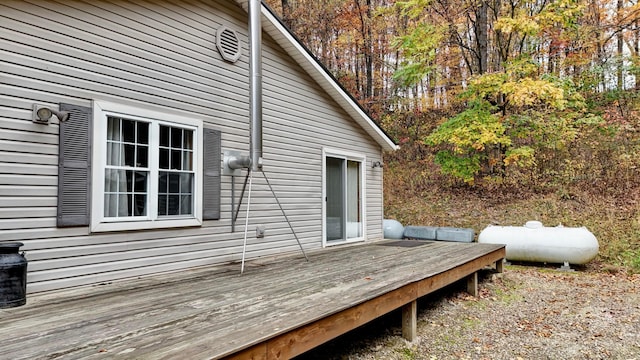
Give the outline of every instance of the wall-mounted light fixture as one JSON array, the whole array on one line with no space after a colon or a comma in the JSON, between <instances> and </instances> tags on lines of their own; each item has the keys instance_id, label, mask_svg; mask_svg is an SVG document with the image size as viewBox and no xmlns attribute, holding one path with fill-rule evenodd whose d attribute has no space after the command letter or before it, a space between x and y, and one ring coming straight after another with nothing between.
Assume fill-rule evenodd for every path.
<instances>
[{"instance_id":1,"label":"wall-mounted light fixture","mask_svg":"<svg viewBox=\"0 0 640 360\"><path fill-rule=\"evenodd\" d=\"M40 124L48 124L52 116L55 115L59 120L61 122L67 121L69 118L69 112L63 111L58 111L54 110L49 107L44 105L35 104L33 105L32 122Z\"/></svg>"},{"instance_id":2,"label":"wall-mounted light fixture","mask_svg":"<svg viewBox=\"0 0 640 360\"><path fill-rule=\"evenodd\" d=\"M382 162L378 161L373 161L372 164L372 168L383 168L383 166L384 166Z\"/></svg>"}]
</instances>

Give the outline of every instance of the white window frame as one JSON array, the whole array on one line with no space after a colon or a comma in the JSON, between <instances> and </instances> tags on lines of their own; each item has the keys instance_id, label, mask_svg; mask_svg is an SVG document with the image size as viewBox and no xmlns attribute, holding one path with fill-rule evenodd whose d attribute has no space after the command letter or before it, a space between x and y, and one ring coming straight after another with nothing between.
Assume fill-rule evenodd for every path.
<instances>
[{"instance_id":1,"label":"white window frame","mask_svg":"<svg viewBox=\"0 0 640 360\"><path fill-rule=\"evenodd\" d=\"M323 148L322 151L322 247L328 247L366 241L367 235L366 182L366 155L359 153L330 148ZM326 157L340 158L346 160L356 161L360 163L360 178L362 208L362 236L356 238L327 242L327 204L325 200L327 196L326 189Z\"/></svg>"},{"instance_id":2,"label":"white window frame","mask_svg":"<svg viewBox=\"0 0 640 360\"><path fill-rule=\"evenodd\" d=\"M92 180L91 201L91 232L136 230L194 226L202 226L203 162L203 121L181 116L176 114L150 110L131 106L103 101L93 101L93 138L92 167L91 176ZM186 128L194 131L194 161L193 216L157 217L157 202L158 184L157 180L150 176L149 191L149 208L145 217L118 218L104 218L104 186L107 146L107 120L108 116L118 117L170 126L176 126ZM158 156L157 148L159 139L153 137L150 131L149 161L157 170Z\"/></svg>"}]
</instances>

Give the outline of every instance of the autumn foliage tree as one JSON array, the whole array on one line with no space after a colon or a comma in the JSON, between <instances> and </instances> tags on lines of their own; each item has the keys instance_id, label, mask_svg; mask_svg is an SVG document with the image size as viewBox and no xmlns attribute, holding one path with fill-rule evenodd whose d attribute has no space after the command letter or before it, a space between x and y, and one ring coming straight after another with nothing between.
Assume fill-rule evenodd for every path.
<instances>
[{"instance_id":1,"label":"autumn foliage tree","mask_svg":"<svg viewBox=\"0 0 640 360\"><path fill-rule=\"evenodd\" d=\"M552 162L567 155L562 150L567 149L585 128L603 126L601 118L588 112L585 106L584 99L576 90L572 83L549 75L539 75L538 67L530 61L513 61L506 65L505 72L484 74L472 78L466 91L461 96L467 103L467 109L442 124L425 140L431 145L441 148L436 157L436 161L444 172L473 185L479 177L494 176L505 177L513 167L522 172L532 173L541 169L534 166L551 154Z\"/></svg>"},{"instance_id":2,"label":"autumn foliage tree","mask_svg":"<svg viewBox=\"0 0 640 360\"><path fill-rule=\"evenodd\" d=\"M479 185L484 181L515 181L548 182L567 174L563 181L574 181L580 171L589 168L601 174L608 172L597 166L621 166L614 161L624 154L612 153L611 141L634 138L630 125L637 123L640 32L640 7L637 0L322 0L268 0L269 4L283 16L285 22L375 118L403 144L404 151L417 151L416 156L399 157L407 160L424 158L425 151L430 151L442 174L469 184ZM639 152L630 145L623 151Z\"/></svg>"}]
</instances>

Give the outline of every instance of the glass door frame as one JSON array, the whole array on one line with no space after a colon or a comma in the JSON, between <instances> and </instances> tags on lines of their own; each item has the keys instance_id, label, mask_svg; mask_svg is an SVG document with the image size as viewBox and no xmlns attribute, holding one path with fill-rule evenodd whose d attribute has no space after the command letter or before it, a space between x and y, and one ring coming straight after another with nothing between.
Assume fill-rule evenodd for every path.
<instances>
[{"instance_id":1,"label":"glass door frame","mask_svg":"<svg viewBox=\"0 0 640 360\"><path fill-rule=\"evenodd\" d=\"M323 148L322 159L322 246L324 247L356 242L365 241L366 237L366 158L364 154L328 148ZM359 170L360 206L361 232L360 236L349 238L347 228L347 182L343 181L342 186L344 217L342 225L344 233L343 238L338 240L327 241L328 232L327 225L327 158L335 158L344 160L345 164L348 161L354 161L359 163ZM346 164L343 175L346 179Z\"/></svg>"}]
</instances>

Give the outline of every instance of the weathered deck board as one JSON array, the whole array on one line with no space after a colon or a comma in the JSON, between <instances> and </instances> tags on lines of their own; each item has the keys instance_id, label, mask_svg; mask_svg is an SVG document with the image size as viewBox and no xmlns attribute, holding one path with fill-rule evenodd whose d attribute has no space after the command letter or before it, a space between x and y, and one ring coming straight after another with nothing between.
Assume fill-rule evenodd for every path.
<instances>
[{"instance_id":1,"label":"weathered deck board","mask_svg":"<svg viewBox=\"0 0 640 360\"><path fill-rule=\"evenodd\" d=\"M56 357L69 358L218 358L242 352L238 355L256 354L258 358L287 358L302 352L448 284L466 277L504 257L504 247L500 245L426 242L417 247L385 246L381 243L335 248L309 254L310 263L300 256L249 262L244 275L239 275L239 264L192 270L103 285L30 296L27 305L19 308L0 310L0 358L33 359Z\"/></svg>"}]
</instances>

